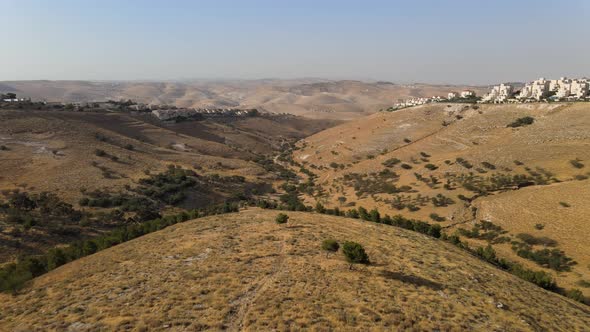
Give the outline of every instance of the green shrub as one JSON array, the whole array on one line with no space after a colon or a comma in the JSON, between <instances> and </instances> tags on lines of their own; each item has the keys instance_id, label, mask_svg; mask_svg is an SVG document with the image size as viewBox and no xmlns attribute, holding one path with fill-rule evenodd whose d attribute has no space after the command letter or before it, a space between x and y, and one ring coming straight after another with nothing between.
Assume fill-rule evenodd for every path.
<instances>
[{"instance_id":1,"label":"green shrub","mask_svg":"<svg viewBox=\"0 0 590 332\"><path fill-rule=\"evenodd\" d=\"M431 163L427 164L424 167L430 170L435 170L439 168L435 165Z\"/></svg>"},{"instance_id":2,"label":"green shrub","mask_svg":"<svg viewBox=\"0 0 590 332\"><path fill-rule=\"evenodd\" d=\"M353 264L370 264L369 258L363 247L358 243L350 241L346 241L343 245L343 253L346 259L350 264L350 269L352 269Z\"/></svg>"},{"instance_id":3,"label":"green shrub","mask_svg":"<svg viewBox=\"0 0 590 332\"><path fill-rule=\"evenodd\" d=\"M557 241L547 237L536 237L532 235L525 233L521 233L517 235L517 239L518 238L524 242L529 245L540 245L553 247L557 245Z\"/></svg>"},{"instance_id":4,"label":"green shrub","mask_svg":"<svg viewBox=\"0 0 590 332\"><path fill-rule=\"evenodd\" d=\"M404 164L401 164L401 167L404 169L408 169L406 170L412 169L412 166L406 163L402 163Z\"/></svg>"},{"instance_id":5,"label":"green shrub","mask_svg":"<svg viewBox=\"0 0 590 332\"><path fill-rule=\"evenodd\" d=\"M584 302L585 300L585 298L582 292L578 289L571 289L567 291L565 295L569 298L579 302Z\"/></svg>"},{"instance_id":6,"label":"green shrub","mask_svg":"<svg viewBox=\"0 0 590 332\"><path fill-rule=\"evenodd\" d=\"M535 118L528 116L525 117L519 118L506 126L514 128L533 124Z\"/></svg>"},{"instance_id":7,"label":"green shrub","mask_svg":"<svg viewBox=\"0 0 590 332\"><path fill-rule=\"evenodd\" d=\"M488 162L485 162L485 161L481 163L484 167L491 170L495 170L496 168L496 166Z\"/></svg>"},{"instance_id":8,"label":"green shrub","mask_svg":"<svg viewBox=\"0 0 590 332\"><path fill-rule=\"evenodd\" d=\"M436 213L432 213L428 216L433 220L439 222L443 222L447 219L445 217L441 216Z\"/></svg>"},{"instance_id":9,"label":"green shrub","mask_svg":"<svg viewBox=\"0 0 590 332\"><path fill-rule=\"evenodd\" d=\"M336 240L332 239L327 239L323 241L321 246L322 250L326 251L328 253L327 254L331 252L336 252L339 250L340 246L338 242Z\"/></svg>"},{"instance_id":10,"label":"green shrub","mask_svg":"<svg viewBox=\"0 0 590 332\"><path fill-rule=\"evenodd\" d=\"M276 217L275 219L276 223L281 224L287 223L289 216L285 214L281 213L279 213Z\"/></svg>"}]
</instances>

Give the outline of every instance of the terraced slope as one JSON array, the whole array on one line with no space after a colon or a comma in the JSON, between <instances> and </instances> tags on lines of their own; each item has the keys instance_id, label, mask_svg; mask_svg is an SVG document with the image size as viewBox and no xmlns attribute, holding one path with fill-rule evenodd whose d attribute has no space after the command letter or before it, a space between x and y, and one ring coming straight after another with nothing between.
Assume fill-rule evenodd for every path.
<instances>
[{"instance_id":1,"label":"terraced slope","mask_svg":"<svg viewBox=\"0 0 590 332\"><path fill-rule=\"evenodd\" d=\"M236 214L209 217L176 225L68 264L38 278L18 296L0 294L0 330L14 331L111 330L163 330L182 331L227 329L252 331L301 329L320 330L393 330L582 331L590 325L590 311L587 307L539 288L491 266L446 243L415 233L389 226L330 216L307 213L289 213L288 224L275 224L276 211L249 209ZM372 263L367 266L358 266L351 270L340 252L328 255L320 249L321 241L328 238L357 241L365 247Z\"/></svg>"}]
</instances>

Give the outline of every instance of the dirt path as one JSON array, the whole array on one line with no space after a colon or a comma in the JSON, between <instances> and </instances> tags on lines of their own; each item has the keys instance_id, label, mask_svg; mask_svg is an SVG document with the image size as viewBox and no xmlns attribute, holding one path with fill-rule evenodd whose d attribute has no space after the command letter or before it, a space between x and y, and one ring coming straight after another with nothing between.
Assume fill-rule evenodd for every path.
<instances>
[{"instance_id":1,"label":"dirt path","mask_svg":"<svg viewBox=\"0 0 590 332\"><path fill-rule=\"evenodd\" d=\"M264 293L268 288L272 286L282 271L285 259L285 244L288 239L288 234L281 234L281 239L277 247L277 257L273 265L273 268L270 273L264 276L243 295L233 303L237 305L237 309L230 322L229 321L228 331L241 331L244 327L244 320L248 315L253 305L262 293Z\"/></svg>"}]
</instances>

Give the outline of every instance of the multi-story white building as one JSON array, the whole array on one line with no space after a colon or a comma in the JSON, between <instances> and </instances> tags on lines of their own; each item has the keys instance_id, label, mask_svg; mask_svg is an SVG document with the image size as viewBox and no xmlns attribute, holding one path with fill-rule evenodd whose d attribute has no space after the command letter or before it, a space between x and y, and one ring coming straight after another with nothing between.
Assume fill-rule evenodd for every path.
<instances>
[{"instance_id":1,"label":"multi-story white building","mask_svg":"<svg viewBox=\"0 0 590 332\"><path fill-rule=\"evenodd\" d=\"M542 78L527 84L522 89L517 98L523 100L536 100L538 101L553 95L558 99L566 99L570 98L577 99L583 99L588 93L590 83L585 79L570 79L566 77L562 77L555 80L546 80Z\"/></svg>"},{"instance_id":2,"label":"multi-story white building","mask_svg":"<svg viewBox=\"0 0 590 332\"><path fill-rule=\"evenodd\" d=\"M505 102L512 96L513 92L513 87L510 85L502 83L502 84L493 87L491 91L482 98L482 102L486 102L501 103Z\"/></svg>"},{"instance_id":3,"label":"multi-story white building","mask_svg":"<svg viewBox=\"0 0 590 332\"><path fill-rule=\"evenodd\" d=\"M460 92L460 97L463 98L471 98L476 96L475 92L471 90L464 90Z\"/></svg>"},{"instance_id":4,"label":"multi-story white building","mask_svg":"<svg viewBox=\"0 0 590 332\"><path fill-rule=\"evenodd\" d=\"M522 100L533 99L538 101L549 95L550 89L550 85L554 86L555 84L550 81L543 78L539 78L539 79L527 84L522 88L520 94L516 97Z\"/></svg>"},{"instance_id":5,"label":"multi-story white building","mask_svg":"<svg viewBox=\"0 0 590 332\"><path fill-rule=\"evenodd\" d=\"M583 79L579 80L575 80L571 83L570 92L570 96L579 99L586 97L589 93L590 87L590 81L589 83L587 79Z\"/></svg>"},{"instance_id":6,"label":"multi-story white building","mask_svg":"<svg viewBox=\"0 0 590 332\"><path fill-rule=\"evenodd\" d=\"M447 96L447 99L451 100L452 99L458 98L458 96L459 96L457 92L449 92Z\"/></svg>"}]
</instances>

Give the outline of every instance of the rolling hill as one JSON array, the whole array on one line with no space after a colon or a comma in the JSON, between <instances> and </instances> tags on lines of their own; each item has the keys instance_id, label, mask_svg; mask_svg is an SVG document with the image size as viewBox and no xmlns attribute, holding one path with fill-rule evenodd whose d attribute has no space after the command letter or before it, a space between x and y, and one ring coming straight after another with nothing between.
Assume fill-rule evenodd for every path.
<instances>
[{"instance_id":1,"label":"rolling hill","mask_svg":"<svg viewBox=\"0 0 590 332\"><path fill-rule=\"evenodd\" d=\"M590 104L584 103L501 105L473 105L443 103L410 108L394 112L381 112L322 131L299 142L292 159L317 176L315 193L305 196L309 206L319 202L328 207L348 208L353 207L378 208L380 212L425 220L442 225L447 234L458 233L477 246L491 244L502 256L534 268L542 268L554 275L562 286L579 290L589 296L590 263L587 257L590 210L585 202L590 192L588 161L590 157ZM510 127L515 121L531 116L534 123Z\"/></svg>"},{"instance_id":2,"label":"rolling hill","mask_svg":"<svg viewBox=\"0 0 590 332\"><path fill-rule=\"evenodd\" d=\"M145 114L122 113L20 110L0 110L0 222L0 265L29 254L39 254L55 246L94 236L126 223L142 214L148 220L158 213L179 208L191 209L224 202L238 195L262 194L271 189L278 177L260 161L271 158L283 145L333 125L335 121L306 119L300 117L280 115L264 115L259 117L210 119L172 123L165 123ZM173 165L194 173L187 173L191 180L185 183L186 176L169 170ZM155 181L159 188L152 188L142 193L137 193L146 181ZM190 183L196 188L184 188Z\"/></svg>"},{"instance_id":3,"label":"rolling hill","mask_svg":"<svg viewBox=\"0 0 590 332\"><path fill-rule=\"evenodd\" d=\"M380 109L389 107L400 99L438 95L446 96L448 92L469 88L481 95L488 88L461 86L417 84L396 84L385 82L336 81L313 79L293 80L209 81L161 82L134 82L48 81L1 81L0 92L14 92L23 97L30 97L34 100L40 100L64 102L80 102L128 99L149 104L167 104L182 107L231 107L254 108L276 113L287 113L314 118L345 120L357 118L376 112Z\"/></svg>"},{"instance_id":4,"label":"rolling hill","mask_svg":"<svg viewBox=\"0 0 590 332\"><path fill-rule=\"evenodd\" d=\"M289 222L281 225L274 222L277 211L249 209L238 213L208 217L175 225L70 263L36 279L18 296L0 294L0 329L13 331L104 330L279 330L297 329L314 330L437 330L583 331L590 323L590 311L585 306L544 290L501 271L449 244L423 235L389 226L311 213L289 212ZM329 238L344 241L356 241L364 246L372 263L351 269L340 252L327 255L320 248L322 241Z\"/></svg>"}]
</instances>

